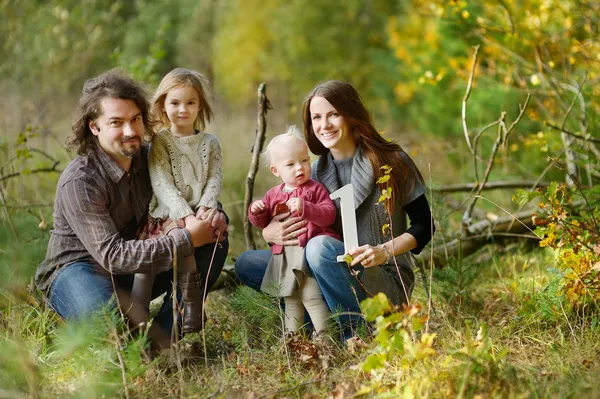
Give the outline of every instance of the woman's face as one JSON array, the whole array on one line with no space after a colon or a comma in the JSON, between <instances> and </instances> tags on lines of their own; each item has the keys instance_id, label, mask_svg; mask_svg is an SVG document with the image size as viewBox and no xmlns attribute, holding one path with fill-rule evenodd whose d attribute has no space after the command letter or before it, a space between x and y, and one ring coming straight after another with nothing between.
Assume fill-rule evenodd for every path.
<instances>
[{"instance_id":1,"label":"woman's face","mask_svg":"<svg viewBox=\"0 0 600 399\"><path fill-rule=\"evenodd\" d=\"M353 155L356 148L356 144L354 140L348 123L344 117L338 113L328 100L323 97L315 96L310 103L310 110L312 127L316 136L326 149L330 149L335 159L346 158Z\"/></svg>"}]
</instances>

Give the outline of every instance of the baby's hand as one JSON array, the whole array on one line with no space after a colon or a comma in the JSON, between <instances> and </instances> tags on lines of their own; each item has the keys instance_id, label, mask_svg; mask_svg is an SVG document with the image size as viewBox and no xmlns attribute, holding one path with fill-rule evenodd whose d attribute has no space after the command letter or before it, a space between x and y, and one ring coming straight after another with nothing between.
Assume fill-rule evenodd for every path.
<instances>
[{"instance_id":1,"label":"baby's hand","mask_svg":"<svg viewBox=\"0 0 600 399\"><path fill-rule=\"evenodd\" d=\"M251 206L251 213L254 215L260 214L264 212L266 208L266 207L263 201L262 200L258 200L254 202L253 202Z\"/></svg>"},{"instance_id":2,"label":"baby's hand","mask_svg":"<svg viewBox=\"0 0 600 399\"><path fill-rule=\"evenodd\" d=\"M286 204L290 210L291 213L295 211L299 214L297 215L302 215L303 213L303 200L300 198L290 198L292 199L288 200Z\"/></svg>"}]
</instances>

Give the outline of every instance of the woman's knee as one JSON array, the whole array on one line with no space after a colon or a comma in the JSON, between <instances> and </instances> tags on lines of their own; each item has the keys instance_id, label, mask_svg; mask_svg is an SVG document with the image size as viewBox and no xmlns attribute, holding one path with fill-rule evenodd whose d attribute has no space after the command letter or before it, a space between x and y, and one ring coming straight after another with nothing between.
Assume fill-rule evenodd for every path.
<instances>
[{"instance_id":1,"label":"woman's knee","mask_svg":"<svg viewBox=\"0 0 600 399\"><path fill-rule=\"evenodd\" d=\"M337 264L337 256L342 255L344 251L343 242L332 237L324 235L320 235L309 240L305 249L305 256L311 270L318 273L318 270L329 267L333 264Z\"/></svg>"}]
</instances>

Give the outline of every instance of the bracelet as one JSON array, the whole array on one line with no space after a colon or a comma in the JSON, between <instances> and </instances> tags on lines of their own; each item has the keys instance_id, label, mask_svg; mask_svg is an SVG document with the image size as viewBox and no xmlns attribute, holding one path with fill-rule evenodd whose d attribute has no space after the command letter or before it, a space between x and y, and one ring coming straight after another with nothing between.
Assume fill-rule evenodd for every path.
<instances>
[{"instance_id":1,"label":"bracelet","mask_svg":"<svg viewBox=\"0 0 600 399\"><path fill-rule=\"evenodd\" d=\"M383 249L386 257L386 261L387 261L393 256L390 253L390 252L384 244L379 244L378 247Z\"/></svg>"}]
</instances>

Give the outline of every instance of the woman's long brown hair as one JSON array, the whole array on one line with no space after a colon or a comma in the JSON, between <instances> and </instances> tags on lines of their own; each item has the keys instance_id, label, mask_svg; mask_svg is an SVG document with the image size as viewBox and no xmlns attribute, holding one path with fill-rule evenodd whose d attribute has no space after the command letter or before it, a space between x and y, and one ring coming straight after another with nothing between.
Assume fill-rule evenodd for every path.
<instances>
[{"instance_id":1,"label":"woman's long brown hair","mask_svg":"<svg viewBox=\"0 0 600 399\"><path fill-rule=\"evenodd\" d=\"M328 151L319 140L313 130L310 109L311 100L316 96L325 98L346 121L351 129L353 137L357 145L369 160L378 179L383 173L380 168L385 165L392 168L389 184L392 189L392 201L386 201L385 207L391 214L394 210L394 204L397 199L399 204L404 204L406 194L411 193L417 180L410 175L413 167L407 165L399 153L404 151L400 145L381 136L374 127L370 115L357 91L350 84L335 80L330 80L322 83L315 87L305 100L303 106L303 117L305 138L312 153L320 156ZM418 178L423 184L423 177L415 166L413 166ZM385 189L387 184L379 184L380 191ZM408 183L412 186L402 190Z\"/></svg>"}]
</instances>

